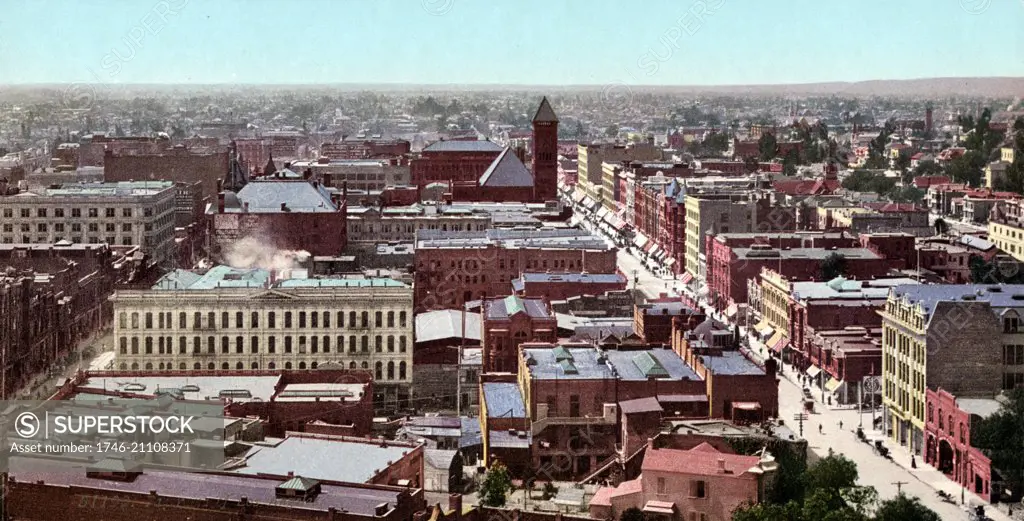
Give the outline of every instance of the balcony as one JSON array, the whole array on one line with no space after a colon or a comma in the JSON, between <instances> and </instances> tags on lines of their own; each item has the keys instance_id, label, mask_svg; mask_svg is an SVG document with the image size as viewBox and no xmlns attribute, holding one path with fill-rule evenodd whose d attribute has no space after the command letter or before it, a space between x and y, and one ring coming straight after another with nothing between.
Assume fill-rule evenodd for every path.
<instances>
[{"instance_id":1,"label":"balcony","mask_svg":"<svg viewBox=\"0 0 1024 521\"><path fill-rule=\"evenodd\" d=\"M601 416L581 416L559 417L547 416L547 404L537 404L537 418L531 425L532 434L536 436L549 426L555 425L574 426L597 425L617 425L617 404L604 404L603 413Z\"/></svg>"}]
</instances>

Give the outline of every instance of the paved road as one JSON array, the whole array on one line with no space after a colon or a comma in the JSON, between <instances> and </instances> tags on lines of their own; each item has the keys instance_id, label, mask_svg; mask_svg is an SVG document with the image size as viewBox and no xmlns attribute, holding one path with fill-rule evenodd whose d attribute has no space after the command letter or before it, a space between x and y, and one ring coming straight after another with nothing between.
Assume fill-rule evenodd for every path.
<instances>
[{"instance_id":1,"label":"paved road","mask_svg":"<svg viewBox=\"0 0 1024 521\"><path fill-rule=\"evenodd\" d=\"M819 457L826 457L830 449L844 455L857 463L861 484L872 486L878 491L880 500L895 497L898 492L897 481L904 493L921 499L922 503L938 513L943 520L964 520L969 519L961 506L943 502L938 496L933 483L940 484L948 492L959 502L960 488L937 471L918 461L918 469L911 470L877 455L871 446L859 440L855 432L859 422L857 410L829 410L816 403L815 411L804 425L804 435L812 452ZM793 416L802 409L802 391L797 385L784 377L779 384L780 417L796 432L797 426ZM870 412L865 412L864 417L865 432L872 437ZM889 446L896 459L908 459L901 450ZM843 429L839 430L839 421L843 421ZM997 517L991 514L994 519L1009 519L1005 517ZM822 427L822 434L818 430L819 423Z\"/></svg>"},{"instance_id":2,"label":"paved road","mask_svg":"<svg viewBox=\"0 0 1024 521\"><path fill-rule=\"evenodd\" d=\"M618 269L629 279L629 287L634 287L634 281L637 281L637 285L642 292L649 297L656 297L662 293L674 294L675 281L663 279L654 275L631 253L624 249L620 249L617 256Z\"/></svg>"}]
</instances>

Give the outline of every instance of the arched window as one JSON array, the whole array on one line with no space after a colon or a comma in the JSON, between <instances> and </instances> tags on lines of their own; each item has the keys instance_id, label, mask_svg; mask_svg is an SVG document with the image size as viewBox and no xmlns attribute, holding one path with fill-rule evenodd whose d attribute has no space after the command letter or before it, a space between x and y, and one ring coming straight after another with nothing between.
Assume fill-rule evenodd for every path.
<instances>
[{"instance_id":1,"label":"arched window","mask_svg":"<svg viewBox=\"0 0 1024 521\"><path fill-rule=\"evenodd\" d=\"M120 353L121 354L125 354L125 356L128 352L128 341L127 337L120 337L119 341Z\"/></svg>"},{"instance_id":2,"label":"arched window","mask_svg":"<svg viewBox=\"0 0 1024 521\"><path fill-rule=\"evenodd\" d=\"M131 339L131 354L136 355L134 354L139 354L139 340L136 336Z\"/></svg>"},{"instance_id":3,"label":"arched window","mask_svg":"<svg viewBox=\"0 0 1024 521\"><path fill-rule=\"evenodd\" d=\"M162 371L163 370L165 369L165 363L161 362L160 362L158 366L158 369Z\"/></svg>"},{"instance_id":4,"label":"arched window","mask_svg":"<svg viewBox=\"0 0 1024 521\"><path fill-rule=\"evenodd\" d=\"M285 369L292 369L292 363L290 362L286 362L285 365Z\"/></svg>"},{"instance_id":5,"label":"arched window","mask_svg":"<svg viewBox=\"0 0 1024 521\"><path fill-rule=\"evenodd\" d=\"M376 335L375 338L375 351L379 353L382 352L383 348L383 339L381 335Z\"/></svg>"},{"instance_id":6,"label":"arched window","mask_svg":"<svg viewBox=\"0 0 1024 521\"><path fill-rule=\"evenodd\" d=\"M323 336L323 352L326 353L330 353L331 342L330 341L330 336ZM325 314L324 316L330 316L326 314Z\"/></svg>"},{"instance_id":7,"label":"arched window","mask_svg":"<svg viewBox=\"0 0 1024 521\"><path fill-rule=\"evenodd\" d=\"M153 344L152 337L145 337L145 354L153 354Z\"/></svg>"},{"instance_id":8,"label":"arched window","mask_svg":"<svg viewBox=\"0 0 1024 521\"><path fill-rule=\"evenodd\" d=\"M128 367L127 363L122 362L119 367L120 367L120 370L125 371L129 368Z\"/></svg>"},{"instance_id":9,"label":"arched window","mask_svg":"<svg viewBox=\"0 0 1024 521\"><path fill-rule=\"evenodd\" d=\"M361 364L361 368L364 369L368 369L369 367L368 362L364 361Z\"/></svg>"},{"instance_id":10,"label":"arched window","mask_svg":"<svg viewBox=\"0 0 1024 521\"><path fill-rule=\"evenodd\" d=\"M365 352L369 352L369 339L368 335L363 335L361 338L361 351L365 353Z\"/></svg>"},{"instance_id":11,"label":"arched window","mask_svg":"<svg viewBox=\"0 0 1024 521\"><path fill-rule=\"evenodd\" d=\"M251 365L251 369L256 370L260 369L259 368L259 364L256 362L252 362Z\"/></svg>"},{"instance_id":12,"label":"arched window","mask_svg":"<svg viewBox=\"0 0 1024 521\"><path fill-rule=\"evenodd\" d=\"M269 362L268 365L268 369L273 370L277 367L276 366L275 362Z\"/></svg>"},{"instance_id":13,"label":"arched window","mask_svg":"<svg viewBox=\"0 0 1024 521\"><path fill-rule=\"evenodd\" d=\"M399 314L399 327L403 327L402 328L406 327L407 320L407 316L406 311L400 311Z\"/></svg>"},{"instance_id":14,"label":"arched window","mask_svg":"<svg viewBox=\"0 0 1024 521\"><path fill-rule=\"evenodd\" d=\"M310 366L311 369L317 369L318 365L318 363L314 361L314 362L311 363Z\"/></svg>"},{"instance_id":15,"label":"arched window","mask_svg":"<svg viewBox=\"0 0 1024 521\"><path fill-rule=\"evenodd\" d=\"M227 370L229 369L229 365L228 362L223 362L221 368L223 370Z\"/></svg>"},{"instance_id":16,"label":"arched window","mask_svg":"<svg viewBox=\"0 0 1024 521\"><path fill-rule=\"evenodd\" d=\"M355 361L351 361L353 362L350 362L349 367L351 369L356 369L357 367L357 365Z\"/></svg>"},{"instance_id":17,"label":"arched window","mask_svg":"<svg viewBox=\"0 0 1024 521\"><path fill-rule=\"evenodd\" d=\"M382 362L379 361L375 363L375 380L379 380L383 379L383 366Z\"/></svg>"},{"instance_id":18,"label":"arched window","mask_svg":"<svg viewBox=\"0 0 1024 521\"><path fill-rule=\"evenodd\" d=\"M388 352L394 352L395 348L395 337L392 335L388 335L387 340L387 348Z\"/></svg>"},{"instance_id":19,"label":"arched window","mask_svg":"<svg viewBox=\"0 0 1024 521\"><path fill-rule=\"evenodd\" d=\"M399 363L399 379L402 380L406 380L407 376L407 365L405 361L403 361Z\"/></svg>"},{"instance_id":20,"label":"arched window","mask_svg":"<svg viewBox=\"0 0 1024 521\"><path fill-rule=\"evenodd\" d=\"M221 341L221 351L224 355L225 354L229 352L229 340L227 336L222 336Z\"/></svg>"},{"instance_id":21,"label":"arched window","mask_svg":"<svg viewBox=\"0 0 1024 521\"><path fill-rule=\"evenodd\" d=\"M399 351L404 354L407 350L407 338L404 336L400 336L399 339Z\"/></svg>"},{"instance_id":22,"label":"arched window","mask_svg":"<svg viewBox=\"0 0 1024 521\"><path fill-rule=\"evenodd\" d=\"M207 364L207 369L210 370L214 370L215 368L215 364L212 362L211 362Z\"/></svg>"},{"instance_id":23,"label":"arched window","mask_svg":"<svg viewBox=\"0 0 1024 521\"><path fill-rule=\"evenodd\" d=\"M119 315L119 328L124 329L128 327L127 313L123 312L122 311Z\"/></svg>"},{"instance_id":24,"label":"arched window","mask_svg":"<svg viewBox=\"0 0 1024 521\"><path fill-rule=\"evenodd\" d=\"M237 362L236 364L236 368L237 370L241 370L244 369L244 365L243 362Z\"/></svg>"},{"instance_id":25,"label":"arched window","mask_svg":"<svg viewBox=\"0 0 1024 521\"><path fill-rule=\"evenodd\" d=\"M179 370L186 370L187 366L185 362L181 362L180 364L179 362Z\"/></svg>"},{"instance_id":26,"label":"arched window","mask_svg":"<svg viewBox=\"0 0 1024 521\"><path fill-rule=\"evenodd\" d=\"M393 361L389 361L387 365L387 379L392 381L395 377L395 365Z\"/></svg>"},{"instance_id":27,"label":"arched window","mask_svg":"<svg viewBox=\"0 0 1024 521\"><path fill-rule=\"evenodd\" d=\"M388 311L387 316L387 327L391 328L395 327L395 312L393 311Z\"/></svg>"},{"instance_id":28,"label":"arched window","mask_svg":"<svg viewBox=\"0 0 1024 521\"><path fill-rule=\"evenodd\" d=\"M159 337L158 340L158 353L160 354L164 354L165 342L165 338L163 337Z\"/></svg>"},{"instance_id":29,"label":"arched window","mask_svg":"<svg viewBox=\"0 0 1024 521\"><path fill-rule=\"evenodd\" d=\"M197 361L194 365L194 370L200 370L201 368L201 364L198 362Z\"/></svg>"},{"instance_id":30,"label":"arched window","mask_svg":"<svg viewBox=\"0 0 1024 521\"><path fill-rule=\"evenodd\" d=\"M360 327L365 328L369 327L369 312L364 310L361 314L361 320Z\"/></svg>"},{"instance_id":31,"label":"arched window","mask_svg":"<svg viewBox=\"0 0 1024 521\"><path fill-rule=\"evenodd\" d=\"M237 354L240 354L244 352L244 341L242 336L237 336L235 340L235 350Z\"/></svg>"},{"instance_id":32,"label":"arched window","mask_svg":"<svg viewBox=\"0 0 1024 521\"><path fill-rule=\"evenodd\" d=\"M135 371L138 370L139 366L138 363L132 363L131 368L131 370Z\"/></svg>"},{"instance_id":33,"label":"arched window","mask_svg":"<svg viewBox=\"0 0 1024 521\"><path fill-rule=\"evenodd\" d=\"M304 361L300 361L298 366L300 370L301 369L306 369L306 364Z\"/></svg>"}]
</instances>

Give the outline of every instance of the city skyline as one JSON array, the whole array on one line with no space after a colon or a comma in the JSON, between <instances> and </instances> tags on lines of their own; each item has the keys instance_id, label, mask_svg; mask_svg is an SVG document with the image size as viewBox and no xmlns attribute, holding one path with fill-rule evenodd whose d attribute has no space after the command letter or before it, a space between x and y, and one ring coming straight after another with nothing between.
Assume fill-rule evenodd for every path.
<instances>
[{"instance_id":1,"label":"city skyline","mask_svg":"<svg viewBox=\"0 0 1024 521\"><path fill-rule=\"evenodd\" d=\"M285 4L273 0L208 2L197 0L164 0L125 7L111 0L75 3L16 1L7 6L4 40L0 44L0 68L7 84L97 83L102 84L232 84L597 85L775 85L948 77L1024 77L1024 43L1015 29L1024 19L1024 2L977 0L934 2L911 0L894 5L875 0L823 8L808 0L741 5L737 0L698 0L680 3L652 2L624 7L612 1L590 2L584 10L573 2L551 5L535 0L523 0L513 9L463 0L398 0L364 4L311 1L303 4L305 20L288 24ZM38 19L50 22L45 32L61 37L42 39ZM65 14L57 19L48 14L58 10Z\"/></svg>"}]
</instances>

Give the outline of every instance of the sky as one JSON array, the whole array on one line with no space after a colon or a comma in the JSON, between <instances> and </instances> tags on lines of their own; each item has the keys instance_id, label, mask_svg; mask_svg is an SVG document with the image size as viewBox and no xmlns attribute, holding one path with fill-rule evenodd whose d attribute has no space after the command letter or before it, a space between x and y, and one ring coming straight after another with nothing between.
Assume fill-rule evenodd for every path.
<instances>
[{"instance_id":1,"label":"sky","mask_svg":"<svg viewBox=\"0 0 1024 521\"><path fill-rule=\"evenodd\" d=\"M105 84L160 83L242 83L297 84L346 83L578 85L750 85L971 76L1024 76L1024 0L300 0L1 0L0 5L0 84L87 82Z\"/></svg>"}]
</instances>

